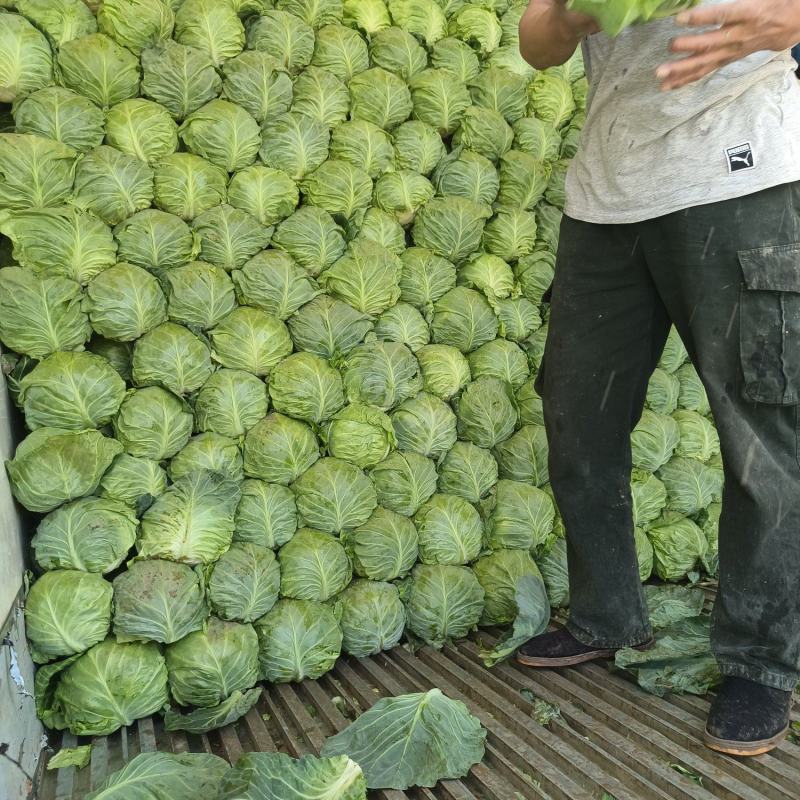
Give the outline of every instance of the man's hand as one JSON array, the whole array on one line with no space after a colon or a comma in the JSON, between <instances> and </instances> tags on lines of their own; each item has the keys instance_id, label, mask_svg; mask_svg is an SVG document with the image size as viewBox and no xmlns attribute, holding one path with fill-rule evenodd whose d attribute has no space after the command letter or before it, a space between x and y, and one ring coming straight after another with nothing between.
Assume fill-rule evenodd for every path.
<instances>
[{"instance_id":1,"label":"man's hand","mask_svg":"<svg viewBox=\"0 0 800 800\"><path fill-rule=\"evenodd\" d=\"M661 66L656 72L664 90L676 89L705 77L716 70L758 51L783 51L800 42L800 2L796 0L737 0L724 4L694 9L677 16L678 25L689 27L719 26L713 31L682 36L673 40L671 47L673 52L686 54L684 58Z\"/></svg>"}]
</instances>

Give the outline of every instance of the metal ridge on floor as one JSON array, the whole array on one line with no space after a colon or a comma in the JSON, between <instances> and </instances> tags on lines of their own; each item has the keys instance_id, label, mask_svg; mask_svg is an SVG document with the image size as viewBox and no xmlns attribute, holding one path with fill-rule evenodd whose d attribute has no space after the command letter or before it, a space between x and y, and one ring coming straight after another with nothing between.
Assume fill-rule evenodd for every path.
<instances>
[{"instance_id":1,"label":"metal ridge on floor","mask_svg":"<svg viewBox=\"0 0 800 800\"><path fill-rule=\"evenodd\" d=\"M464 701L488 731L485 760L461 780L443 782L432 789L370 792L370 800L612 800L796 800L800 795L800 747L788 741L771 754L741 761L709 751L700 741L709 700L690 696L653 697L604 664L589 664L561 671L527 669L509 661L488 671L478 659L480 646L494 639L484 631L439 652L426 647L414 654L401 647L368 659L342 658L327 676L295 685L265 685L260 704L238 723L202 736L165 732L159 717L145 719L108 737L78 739L66 733L55 747L93 742L91 765L82 770L68 768L46 773L37 800L80 800L109 774L142 751L212 752L234 763L244 751L281 751L294 756L317 753L326 737L340 730L380 698L437 687L450 697ZM558 707L560 713L545 728L533 717L536 698Z\"/></svg>"}]
</instances>

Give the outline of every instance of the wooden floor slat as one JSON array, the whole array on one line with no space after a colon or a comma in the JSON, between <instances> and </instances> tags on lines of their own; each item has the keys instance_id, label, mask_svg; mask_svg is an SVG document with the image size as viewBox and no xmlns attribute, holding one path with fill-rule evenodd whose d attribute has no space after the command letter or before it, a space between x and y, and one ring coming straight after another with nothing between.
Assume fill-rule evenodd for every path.
<instances>
[{"instance_id":1,"label":"wooden floor slat","mask_svg":"<svg viewBox=\"0 0 800 800\"><path fill-rule=\"evenodd\" d=\"M438 687L450 697L465 702L488 730L486 759L461 780L444 782L431 789L372 791L369 800L598 800L608 796L623 800L794 800L800 799L800 746L788 741L772 754L749 760L732 759L706 750L700 741L709 699L689 696L658 698L647 694L602 662L559 672L522 669L510 661L489 671L480 663L478 639L462 641L439 652L424 648L416 654L402 648L367 659L344 658L323 678L294 685L265 685L259 704L237 723L203 736L167 732L158 718L145 719L106 738L93 740L92 762L85 770L65 769L46 772L37 800L80 800L106 777L140 752L212 752L234 762L244 751L277 751L297 756L317 753L327 737L339 731L383 697ZM561 714L545 729L532 718L532 697L559 707ZM66 734L52 737L56 749L91 741ZM492 635L482 631L480 638L484 644ZM796 708L792 718L800 720L800 708Z\"/></svg>"}]
</instances>

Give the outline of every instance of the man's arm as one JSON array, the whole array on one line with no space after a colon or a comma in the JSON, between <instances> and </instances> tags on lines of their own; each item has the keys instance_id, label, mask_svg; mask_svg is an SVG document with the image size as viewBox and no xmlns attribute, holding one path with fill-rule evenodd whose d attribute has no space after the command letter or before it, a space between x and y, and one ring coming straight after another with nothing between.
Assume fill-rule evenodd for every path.
<instances>
[{"instance_id":1,"label":"man's arm","mask_svg":"<svg viewBox=\"0 0 800 800\"><path fill-rule=\"evenodd\" d=\"M566 0L531 0L519 24L520 42L520 51L524 59L538 70L565 63L571 57L582 38L600 29L593 17L566 10Z\"/></svg>"},{"instance_id":2,"label":"man's arm","mask_svg":"<svg viewBox=\"0 0 800 800\"><path fill-rule=\"evenodd\" d=\"M732 2L698 8L677 16L678 24L690 27L718 26L715 30L705 33L689 34L676 38L672 43L671 50L686 57L660 67L657 74L665 90L678 88L695 81L726 65L759 51L780 51L789 49L800 40L800 0L738 0Z\"/></svg>"}]
</instances>

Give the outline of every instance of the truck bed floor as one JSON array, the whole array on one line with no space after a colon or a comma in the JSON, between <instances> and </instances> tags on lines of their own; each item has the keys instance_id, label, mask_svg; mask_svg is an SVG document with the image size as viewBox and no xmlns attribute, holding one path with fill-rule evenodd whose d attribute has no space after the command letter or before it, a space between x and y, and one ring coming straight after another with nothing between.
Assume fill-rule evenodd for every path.
<instances>
[{"instance_id":1,"label":"truck bed floor","mask_svg":"<svg viewBox=\"0 0 800 800\"><path fill-rule=\"evenodd\" d=\"M234 762L243 752L280 750L295 756L317 753L325 738L340 729L382 697L439 687L449 696L466 703L488 731L486 758L462 780L445 782L432 789L371 792L371 800L531 800L542 798L557 800L790 800L800 799L800 747L789 740L771 754L743 761L711 752L700 742L709 700L691 696L673 696L663 699L649 695L601 662L558 671L524 669L510 661L487 671L479 660L480 641L492 640L485 632L438 652L425 647L415 655L402 648L368 659L343 658L324 678L295 685L266 685L260 703L241 722L203 736L164 732L160 718L145 719L108 737L94 739L91 764L80 771L70 768L45 773L37 800L79 800L105 777L141 751L212 752ZM545 728L534 717L536 699L557 706L560 712ZM66 734L56 748L89 741ZM796 708L792 720L800 720L800 708Z\"/></svg>"}]
</instances>

